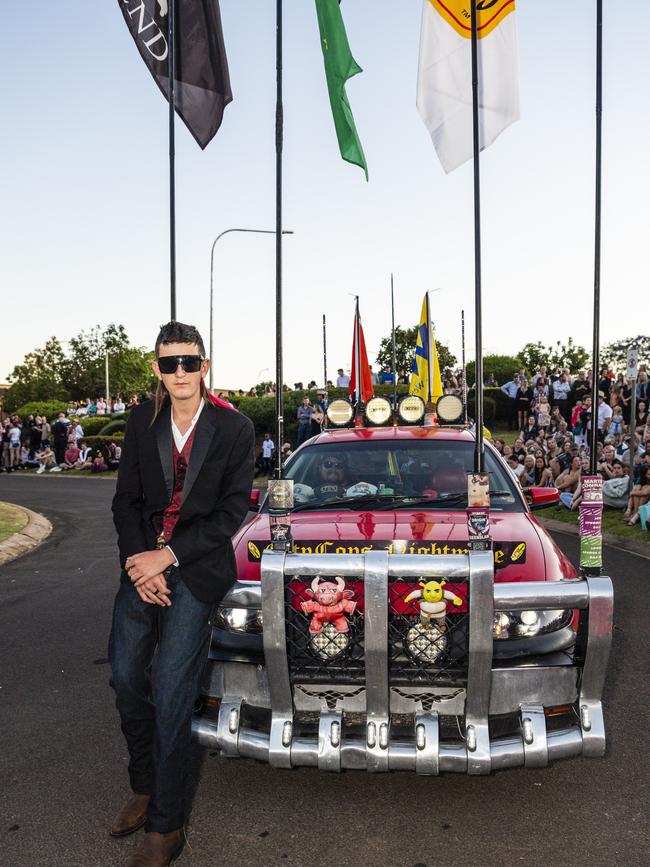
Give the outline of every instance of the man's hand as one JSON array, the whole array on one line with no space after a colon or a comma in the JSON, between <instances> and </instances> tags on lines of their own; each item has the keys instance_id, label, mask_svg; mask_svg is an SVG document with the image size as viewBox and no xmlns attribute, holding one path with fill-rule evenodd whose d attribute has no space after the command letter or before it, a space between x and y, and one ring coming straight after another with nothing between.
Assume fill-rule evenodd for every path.
<instances>
[{"instance_id":1,"label":"man's hand","mask_svg":"<svg viewBox=\"0 0 650 867\"><path fill-rule=\"evenodd\" d=\"M135 588L142 600L150 604L155 604L168 607L172 605L169 596L171 592L166 582L164 575L160 574L148 579Z\"/></svg>"},{"instance_id":2,"label":"man's hand","mask_svg":"<svg viewBox=\"0 0 650 867\"><path fill-rule=\"evenodd\" d=\"M143 552L130 557L126 559L125 568L131 581L137 587L145 582L149 579L161 574L167 568L175 562L174 558L168 548L163 549Z\"/></svg>"}]
</instances>

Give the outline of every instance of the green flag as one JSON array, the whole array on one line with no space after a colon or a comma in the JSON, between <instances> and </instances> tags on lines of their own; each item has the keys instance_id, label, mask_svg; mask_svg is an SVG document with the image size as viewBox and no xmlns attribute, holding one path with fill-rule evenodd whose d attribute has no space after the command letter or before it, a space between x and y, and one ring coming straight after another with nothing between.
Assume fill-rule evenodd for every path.
<instances>
[{"instance_id":1,"label":"green flag","mask_svg":"<svg viewBox=\"0 0 650 867\"><path fill-rule=\"evenodd\" d=\"M363 70L352 57L339 5L339 0L316 0L316 5L329 97L341 155L343 159L363 168L368 179L367 165L361 144L356 129L353 116L345 90L346 81Z\"/></svg>"}]
</instances>

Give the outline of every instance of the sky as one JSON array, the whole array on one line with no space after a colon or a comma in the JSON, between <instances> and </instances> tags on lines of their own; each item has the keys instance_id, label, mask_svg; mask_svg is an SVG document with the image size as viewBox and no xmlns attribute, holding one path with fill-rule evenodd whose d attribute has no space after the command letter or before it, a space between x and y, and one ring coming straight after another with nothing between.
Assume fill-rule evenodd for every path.
<instances>
[{"instance_id":1,"label":"sky","mask_svg":"<svg viewBox=\"0 0 650 867\"><path fill-rule=\"evenodd\" d=\"M55 334L62 341L96 324L123 323L133 344L152 347L159 325L169 319L167 105L137 51L115 0L12 3L0 2L0 65L3 87L0 188L1 382L25 354ZM390 273L394 274L396 323L408 328L418 322L423 292L433 289L432 306L437 335L461 358L461 310L465 310L468 360L474 357L473 179L471 161L445 176L414 103L422 0L343 0L342 9L351 49L363 72L348 83L347 91L367 159L370 180L339 156L327 92L313 0L284 0L284 228L295 232L284 240L284 382L323 380L322 314L328 321L328 376L351 362L354 293L358 295L371 364L382 337L390 333ZM529 341L573 340L591 348L594 246L595 0L517 0L521 117L481 155L484 353L514 353ZM232 227L275 228L275 1L220 0L234 99L213 142L202 152L179 120L176 126L177 220L177 319L197 325L207 341L209 329L210 247L218 233ZM650 5L640 0L604 3L603 223L601 343L649 331L640 301L648 282L648 122ZM273 236L233 233L222 238L215 248L214 382L221 388L245 388L272 377L275 364L275 269Z\"/></svg>"}]
</instances>

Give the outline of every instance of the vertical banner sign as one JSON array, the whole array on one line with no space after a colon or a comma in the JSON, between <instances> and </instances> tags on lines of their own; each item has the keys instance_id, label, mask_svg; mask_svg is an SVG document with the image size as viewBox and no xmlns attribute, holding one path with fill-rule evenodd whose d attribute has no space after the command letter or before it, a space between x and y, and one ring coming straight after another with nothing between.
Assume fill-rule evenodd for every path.
<instances>
[{"instance_id":1,"label":"vertical banner sign","mask_svg":"<svg viewBox=\"0 0 650 867\"><path fill-rule=\"evenodd\" d=\"M492 541L490 535L490 518L489 477L487 473L468 473L468 502L467 513L468 547L470 551L487 551L492 550Z\"/></svg>"},{"instance_id":2,"label":"vertical banner sign","mask_svg":"<svg viewBox=\"0 0 650 867\"><path fill-rule=\"evenodd\" d=\"M637 380L638 376L638 349L629 349L627 356L626 380Z\"/></svg>"},{"instance_id":3,"label":"vertical banner sign","mask_svg":"<svg viewBox=\"0 0 650 867\"><path fill-rule=\"evenodd\" d=\"M582 496L579 508L580 554L580 568L585 569L600 569L602 565L602 525L603 495L602 491L603 479L599 474L592 476L584 476L581 481L581 492Z\"/></svg>"},{"instance_id":4,"label":"vertical banner sign","mask_svg":"<svg viewBox=\"0 0 650 867\"><path fill-rule=\"evenodd\" d=\"M280 551L289 551L291 546L290 515L294 503L293 480L279 479L269 480L268 487L268 498L271 539L273 550Z\"/></svg>"}]
</instances>

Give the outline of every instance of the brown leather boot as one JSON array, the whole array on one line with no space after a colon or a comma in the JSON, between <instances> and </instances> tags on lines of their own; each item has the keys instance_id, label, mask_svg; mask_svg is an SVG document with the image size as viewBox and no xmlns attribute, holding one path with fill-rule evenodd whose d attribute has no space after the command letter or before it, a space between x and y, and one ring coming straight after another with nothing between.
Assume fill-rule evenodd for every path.
<instances>
[{"instance_id":1,"label":"brown leather boot","mask_svg":"<svg viewBox=\"0 0 650 867\"><path fill-rule=\"evenodd\" d=\"M145 822L147 809L150 799L150 795L144 795L134 794L118 813L109 831L110 835L114 837L124 837L138 830Z\"/></svg>"},{"instance_id":2,"label":"brown leather boot","mask_svg":"<svg viewBox=\"0 0 650 867\"><path fill-rule=\"evenodd\" d=\"M166 867L180 855L184 845L184 837L183 828L164 834L154 832L147 832L126 863L126 867Z\"/></svg>"}]
</instances>

